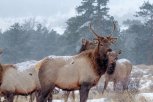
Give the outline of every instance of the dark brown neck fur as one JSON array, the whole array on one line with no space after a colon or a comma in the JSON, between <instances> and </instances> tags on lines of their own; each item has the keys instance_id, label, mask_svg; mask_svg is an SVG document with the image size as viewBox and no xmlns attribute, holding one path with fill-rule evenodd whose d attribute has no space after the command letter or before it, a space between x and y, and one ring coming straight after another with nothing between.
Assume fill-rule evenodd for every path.
<instances>
[{"instance_id":1,"label":"dark brown neck fur","mask_svg":"<svg viewBox=\"0 0 153 102\"><path fill-rule=\"evenodd\" d=\"M113 63L109 65L106 72L108 73L106 74L112 75L114 73L116 65L116 63Z\"/></svg>"},{"instance_id":2,"label":"dark brown neck fur","mask_svg":"<svg viewBox=\"0 0 153 102\"><path fill-rule=\"evenodd\" d=\"M0 65L0 86L2 82L3 71L3 68L1 64Z\"/></svg>"},{"instance_id":3,"label":"dark brown neck fur","mask_svg":"<svg viewBox=\"0 0 153 102\"><path fill-rule=\"evenodd\" d=\"M107 55L102 51L104 50L100 50L100 43L99 41L97 48L95 50L94 54L95 58L94 56L95 59L94 59L96 66L96 70L99 76L100 74L100 76L103 75L105 73L108 66L108 59Z\"/></svg>"},{"instance_id":4,"label":"dark brown neck fur","mask_svg":"<svg viewBox=\"0 0 153 102\"><path fill-rule=\"evenodd\" d=\"M85 45L82 45L79 51L80 54L81 52L87 50Z\"/></svg>"},{"instance_id":5,"label":"dark brown neck fur","mask_svg":"<svg viewBox=\"0 0 153 102\"><path fill-rule=\"evenodd\" d=\"M104 74L106 71L108 64L108 59L106 55L106 54L101 53L100 55L99 51L99 47L98 49L96 48L97 49L86 50L79 54L79 56L83 56L88 58L91 64L92 64L96 74L100 76Z\"/></svg>"}]
</instances>

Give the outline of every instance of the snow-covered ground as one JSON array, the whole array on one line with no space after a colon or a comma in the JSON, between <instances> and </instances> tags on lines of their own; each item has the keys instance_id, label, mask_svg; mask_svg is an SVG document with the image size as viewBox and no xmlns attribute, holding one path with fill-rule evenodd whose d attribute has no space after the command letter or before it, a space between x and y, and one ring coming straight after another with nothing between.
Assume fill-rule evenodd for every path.
<instances>
[{"instance_id":1,"label":"snow-covered ground","mask_svg":"<svg viewBox=\"0 0 153 102\"><path fill-rule=\"evenodd\" d=\"M91 99L86 102L106 102L108 100L104 98L99 98L101 99L92 99L91 101ZM64 100L53 100L53 102L64 102ZM71 102L70 100L69 102Z\"/></svg>"}]
</instances>

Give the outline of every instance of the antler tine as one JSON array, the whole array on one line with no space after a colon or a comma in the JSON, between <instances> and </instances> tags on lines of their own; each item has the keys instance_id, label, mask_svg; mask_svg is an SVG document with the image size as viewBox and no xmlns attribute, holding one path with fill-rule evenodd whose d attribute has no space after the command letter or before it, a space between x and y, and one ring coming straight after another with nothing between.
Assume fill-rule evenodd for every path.
<instances>
[{"instance_id":1,"label":"antler tine","mask_svg":"<svg viewBox=\"0 0 153 102\"><path fill-rule=\"evenodd\" d=\"M84 46L87 42L88 41L84 38L82 38L82 43Z\"/></svg>"},{"instance_id":2,"label":"antler tine","mask_svg":"<svg viewBox=\"0 0 153 102\"><path fill-rule=\"evenodd\" d=\"M112 37L110 40L111 43L115 43L117 39L117 37Z\"/></svg>"},{"instance_id":3,"label":"antler tine","mask_svg":"<svg viewBox=\"0 0 153 102\"><path fill-rule=\"evenodd\" d=\"M116 28L116 25L114 20L113 23L113 27L112 32L108 37L107 35L107 39L110 40L111 43L115 43L117 39L117 37L113 37L112 33L114 32Z\"/></svg>"},{"instance_id":4,"label":"antler tine","mask_svg":"<svg viewBox=\"0 0 153 102\"><path fill-rule=\"evenodd\" d=\"M89 23L89 28L92 33L98 38L101 37L92 29L91 24L92 23Z\"/></svg>"},{"instance_id":5,"label":"antler tine","mask_svg":"<svg viewBox=\"0 0 153 102\"><path fill-rule=\"evenodd\" d=\"M115 21L113 21L113 28L112 33L115 31L116 27Z\"/></svg>"},{"instance_id":6,"label":"antler tine","mask_svg":"<svg viewBox=\"0 0 153 102\"><path fill-rule=\"evenodd\" d=\"M114 37L111 35L106 37L109 42L110 40L110 43L115 43L117 39L117 37Z\"/></svg>"},{"instance_id":7,"label":"antler tine","mask_svg":"<svg viewBox=\"0 0 153 102\"><path fill-rule=\"evenodd\" d=\"M3 52L3 49L0 49L0 54L4 53Z\"/></svg>"}]
</instances>

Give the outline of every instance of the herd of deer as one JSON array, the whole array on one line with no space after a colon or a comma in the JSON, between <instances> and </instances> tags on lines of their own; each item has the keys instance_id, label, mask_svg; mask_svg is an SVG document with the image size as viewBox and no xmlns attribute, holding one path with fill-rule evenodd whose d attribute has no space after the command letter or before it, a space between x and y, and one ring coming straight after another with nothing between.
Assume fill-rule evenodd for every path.
<instances>
[{"instance_id":1,"label":"herd of deer","mask_svg":"<svg viewBox=\"0 0 153 102\"><path fill-rule=\"evenodd\" d=\"M113 51L110 46L117 40L117 38L110 36L101 36L94 32L90 24L90 29L95 36L94 40L91 41L83 39L82 42L82 46L79 53L73 56L50 56L46 57L41 60L35 65L22 71L19 71L19 69L16 65L10 64L0 64L0 95L4 97L5 97L6 101L9 102L13 102L15 94L16 95L30 95L35 92L36 101L39 102L52 102L52 93L55 87L57 87L65 91L66 91L69 95L70 91L79 90L80 96L80 102L86 102L88 97L89 90L94 86L97 85L98 82L102 75L105 75L105 79L104 88L102 92L103 93L106 88L109 81L113 81L114 83L114 90L116 86L116 82L117 83L122 81L123 89L127 89L128 87L128 79L132 69L132 65L131 62L126 59L119 59L118 61L118 54L120 54L120 51Z\"/></svg>"}]
</instances>

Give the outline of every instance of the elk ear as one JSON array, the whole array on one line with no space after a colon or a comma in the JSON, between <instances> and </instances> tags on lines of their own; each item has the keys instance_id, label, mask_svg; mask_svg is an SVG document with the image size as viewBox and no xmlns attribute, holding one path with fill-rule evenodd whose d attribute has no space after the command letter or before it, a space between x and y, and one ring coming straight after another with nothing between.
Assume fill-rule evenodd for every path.
<instances>
[{"instance_id":1,"label":"elk ear","mask_svg":"<svg viewBox=\"0 0 153 102\"><path fill-rule=\"evenodd\" d=\"M87 40L83 38L82 41L82 45L86 45L87 41Z\"/></svg>"}]
</instances>

